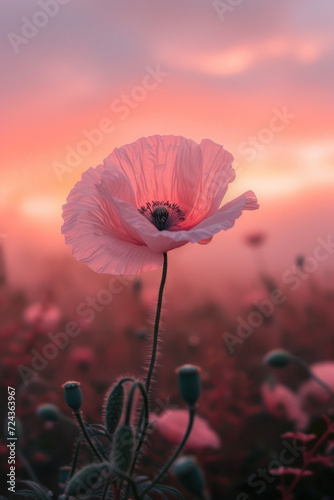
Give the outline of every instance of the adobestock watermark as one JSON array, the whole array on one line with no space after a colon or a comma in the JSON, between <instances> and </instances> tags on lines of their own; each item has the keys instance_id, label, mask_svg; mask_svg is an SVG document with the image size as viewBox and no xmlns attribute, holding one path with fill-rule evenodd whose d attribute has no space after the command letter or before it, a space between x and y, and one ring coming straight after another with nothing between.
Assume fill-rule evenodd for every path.
<instances>
[{"instance_id":1,"label":"adobestock watermark","mask_svg":"<svg viewBox=\"0 0 334 500\"><path fill-rule=\"evenodd\" d=\"M255 302L253 307L258 310L253 310L248 314L246 318L239 316L235 319L237 324L235 333L225 332L223 336L229 354L235 354L235 346L243 344L245 340L252 336L255 330L261 327L266 319L271 318L277 307L283 305L287 300L287 296L282 289L276 288L270 292L269 298L259 302ZM318 237L316 241L317 242L312 255L306 257L303 261L303 266L293 265L282 274L281 280L284 285L287 285L288 291L293 292L299 289L302 283L310 278L311 275L317 271L321 263L325 262L334 254L334 241L330 234L326 238Z\"/></svg>"},{"instance_id":2,"label":"adobestock watermark","mask_svg":"<svg viewBox=\"0 0 334 500\"><path fill-rule=\"evenodd\" d=\"M80 132L83 138L74 146L67 145L65 149L65 157L63 162L53 161L51 165L54 172L59 182L63 182L63 175L70 173L80 165L84 159L92 153L94 148L101 145L105 136L115 132L117 121L123 121L130 115L131 111L136 108L148 97L149 93L156 89L171 73L161 70L160 63L154 67L146 66L146 72L140 84L133 87L129 93L124 93L118 98L111 103L110 108L112 116L102 118L92 130L84 129Z\"/></svg>"},{"instance_id":3,"label":"adobestock watermark","mask_svg":"<svg viewBox=\"0 0 334 500\"><path fill-rule=\"evenodd\" d=\"M102 486L108 480L112 473L111 464L97 464L92 466L88 467L76 476L68 486L70 494L69 497L73 498L77 498L81 500L87 499L93 497L96 492L96 490Z\"/></svg>"},{"instance_id":4,"label":"adobestock watermark","mask_svg":"<svg viewBox=\"0 0 334 500\"><path fill-rule=\"evenodd\" d=\"M50 361L54 361L57 357L60 351L64 351L67 347L71 339L76 337L82 333L82 330L76 321L68 321L65 325L62 331L55 333L50 332L46 335L50 341L43 346L40 352L35 348L30 351L32 358L31 357L30 367L22 364L18 365L17 369L25 385L29 384L30 380L34 378L48 366ZM128 285L132 278L119 276L118 278L113 277L108 281L107 288L101 288L94 297L88 297L77 306L76 311L77 315L83 319L87 325L91 324L95 318L97 314L102 312L112 301L115 295L122 293Z\"/></svg>"},{"instance_id":5,"label":"adobestock watermark","mask_svg":"<svg viewBox=\"0 0 334 500\"><path fill-rule=\"evenodd\" d=\"M25 16L21 17L22 24L20 34L12 32L7 33L8 39L16 55L19 51L21 46L27 45L31 39L35 38L41 29L45 27L49 22L53 18L59 13L61 6L68 4L71 0L39 0L38 3L40 9L33 14L30 19Z\"/></svg>"},{"instance_id":6,"label":"adobestock watermark","mask_svg":"<svg viewBox=\"0 0 334 500\"><path fill-rule=\"evenodd\" d=\"M288 111L286 104L282 109L272 108L272 115L267 125L259 130L256 135L248 137L237 145L238 158L233 158L232 167L237 175L242 168L244 160L248 162L253 162L257 157L258 153L264 150L269 144L275 140L276 135L285 131L286 129L297 116ZM207 176L204 183L211 188L209 189L199 190L197 182L194 182L194 170L189 171L188 176L184 180L187 184L189 190L193 192L197 206L205 206L209 200L217 196L220 191L224 194L225 179L222 175L226 176L226 172L220 172L212 169ZM185 209L192 209L191 204ZM240 158L244 155L244 159Z\"/></svg>"},{"instance_id":7,"label":"adobestock watermark","mask_svg":"<svg viewBox=\"0 0 334 500\"><path fill-rule=\"evenodd\" d=\"M251 487L255 489L254 493L258 495L263 494L269 484L275 481L273 473L282 467L290 466L304 453L306 449L305 445L300 444L295 437L292 443L285 440L282 443L284 447L280 452L277 458L270 461L270 462L266 468L260 468L254 473L253 473L248 477L247 484ZM242 492L237 495L236 500L250 500L254 497L250 497L246 492Z\"/></svg>"},{"instance_id":8,"label":"adobestock watermark","mask_svg":"<svg viewBox=\"0 0 334 500\"><path fill-rule=\"evenodd\" d=\"M228 0L224 1L220 0L214 0L212 3L213 7L221 21L225 21L226 15L231 13L235 11L234 10L244 2L244 0Z\"/></svg>"},{"instance_id":9,"label":"adobestock watermark","mask_svg":"<svg viewBox=\"0 0 334 500\"><path fill-rule=\"evenodd\" d=\"M248 162L253 162L257 157L259 152L262 152L270 144L274 141L277 134L283 133L292 122L296 119L296 115L291 113L287 110L287 106L283 106L281 110L275 107L272 111L272 115L267 125L259 130L257 134L252 136L249 136L237 146L237 153L241 156ZM237 173L241 168L241 158L240 161L235 161L233 165Z\"/></svg>"}]
</instances>

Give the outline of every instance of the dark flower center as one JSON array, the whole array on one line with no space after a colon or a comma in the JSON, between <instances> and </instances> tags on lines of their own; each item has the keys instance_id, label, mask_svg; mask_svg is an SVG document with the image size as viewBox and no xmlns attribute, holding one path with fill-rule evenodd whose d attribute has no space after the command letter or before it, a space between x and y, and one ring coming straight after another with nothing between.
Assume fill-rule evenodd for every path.
<instances>
[{"instance_id":1,"label":"dark flower center","mask_svg":"<svg viewBox=\"0 0 334 500\"><path fill-rule=\"evenodd\" d=\"M170 229L173 227L178 227L181 221L185 220L185 214L176 203L171 204L168 200L167 202L161 201L152 201L154 202L149 202L142 206L138 211L143 215L160 231Z\"/></svg>"},{"instance_id":2,"label":"dark flower center","mask_svg":"<svg viewBox=\"0 0 334 500\"><path fill-rule=\"evenodd\" d=\"M152 217L154 225L160 230L164 230L166 227L169 215L169 213L166 207L164 206L159 206L154 209L152 213Z\"/></svg>"}]
</instances>

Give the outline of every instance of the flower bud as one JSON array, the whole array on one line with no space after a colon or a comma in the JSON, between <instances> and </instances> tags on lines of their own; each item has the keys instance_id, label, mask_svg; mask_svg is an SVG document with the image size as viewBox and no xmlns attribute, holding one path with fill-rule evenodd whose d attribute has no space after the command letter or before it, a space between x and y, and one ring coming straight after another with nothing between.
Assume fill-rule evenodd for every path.
<instances>
[{"instance_id":1,"label":"flower bud","mask_svg":"<svg viewBox=\"0 0 334 500\"><path fill-rule=\"evenodd\" d=\"M37 413L43 421L48 422L52 422L56 421L59 417L60 413L58 407L52 404L44 404L37 407Z\"/></svg>"},{"instance_id":2,"label":"flower bud","mask_svg":"<svg viewBox=\"0 0 334 500\"><path fill-rule=\"evenodd\" d=\"M201 469L193 457L181 457L175 464L173 470L181 484L186 490L192 494L196 495L201 498L205 498L205 479Z\"/></svg>"},{"instance_id":3,"label":"flower bud","mask_svg":"<svg viewBox=\"0 0 334 500\"><path fill-rule=\"evenodd\" d=\"M112 434L116 431L122 415L123 410L124 398L124 389L122 384L118 383L112 388L107 396L105 406L105 425L108 431Z\"/></svg>"},{"instance_id":4,"label":"flower bud","mask_svg":"<svg viewBox=\"0 0 334 500\"><path fill-rule=\"evenodd\" d=\"M189 365L183 365L175 371L178 373L178 381L180 394L190 407L194 407L200 395L201 390L200 373L200 368L196 366L187 364Z\"/></svg>"},{"instance_id":5,"label":"flower bud","mask_svg":"<svg viewBox=\"0 0 334 500\"><path fill-rule=\"evenodd\" d=\"M80 387L80 382L72 381L67 381L62 387L64 388L65 398L67 405L75 412L79 412L82 405L83 399L82 393Z\"/></svg>"},{"instance_id":6,"label":"flower bud","mask_svg":"<svg viewBox=\"0 0 334 500\"><path fill-rule=\"evenodd\" d=\"M284 350L275 349L275 350L270 351L264 358L264 362L270 366L278 368L284 367L288 365L291 361L292 357L290 353Z\"/></svg>"},{"instance_id":7,"label":"flower bud","mask_svg":"<svg viewBox=\"0 0 334 500\"><path fill-rule=\"evenodd\" d=\"M125 424L120 426L116 433L111 454L111 460L114 465L123 472L126 473L129 469L133 459L135 447L135 441L133 432L131 426Z\"/></svg>"}]
</instances>

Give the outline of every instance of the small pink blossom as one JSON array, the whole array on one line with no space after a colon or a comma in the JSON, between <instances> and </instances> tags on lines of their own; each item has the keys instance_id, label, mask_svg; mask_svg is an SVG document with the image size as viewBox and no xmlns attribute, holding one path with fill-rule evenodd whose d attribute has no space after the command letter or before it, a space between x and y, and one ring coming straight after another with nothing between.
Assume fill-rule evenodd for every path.
<instances>
[{"instance_id":1,"label":"small pink blossom","mask_svg":"<svg viewBox=\"0 0 334 500\"><path fill-rule=\"evenodd\" d=\"M262 232L255 232L248 234L245 239L246 244L253 247L258 247L262 245L266 239L266 234Z\"/></svg>"},{"instance_id":2,"label":"small pink blossom","mask_svg":"<svg viewBox=\"0 0 334 500\"><path fill-rule=\"evenodd\" d=\"M38 302L34 302L26 307L23 313L23 318L26 323L30 326L37 328L42 331L46 332L57 328L62 318L62 313L60 309L56 304L50 303Z\"/></svg>"},{"instance_id":3,"label":"small pink blossom","mask_svg":"<svg viewBox=\"0 0 334 500\"><path fill-rule=\"evenodd\" d=\"M187 410L179 409L175 409L171 410L166 410L158 416L151 414L150 418L157 421L154 425L161 435L173 445L177 445L182 440L187 428L189 417L189 413ZM221 445L221 440L214 430L212 430L207 421L196 414L192 431L185 446L185 449L192 450L196 450L206 448L219 449Z\"/></svg>"},{"instance_id":4,"label":"small pink blossom","mask_svg":"<svg viewBox=\"0 0 334 500\"><path fill-rule=\"evenodd\" d=\"M71 191L63 208L64 223L62 229L67 244L71 245L74 256L97 272L117 274L135 274L160 267L163 262L163 253L190 243L208 243L216 233L231 228L244 210L254 210L259 207L255 194L250 190L219 208L229 185L235 178L235 172L232 166L233 156L221 146L207 139L198 144L191 140L178 136L156 136L142 138L133 143L114 150L104 161L102 165L89 169Z\"/></svg>"}]
</instances>

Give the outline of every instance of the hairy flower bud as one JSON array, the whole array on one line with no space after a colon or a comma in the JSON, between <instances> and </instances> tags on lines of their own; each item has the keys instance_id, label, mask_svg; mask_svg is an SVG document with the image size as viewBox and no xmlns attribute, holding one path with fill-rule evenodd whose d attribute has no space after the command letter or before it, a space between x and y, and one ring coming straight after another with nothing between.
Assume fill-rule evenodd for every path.
<instances>
[{"instance_id":1,"label":"hairy flower bud","mask_svg":"<svg viewBox=\"0 0 334 500\"><path fill-rule=\"evenodd\" d=\"M114 434L119 424L122 415L124 402L124 389L122 384L117 383L110 391L107 395L105 406L105 416L104 414L105 425L108 431L112 434Z\"/></svg>"},{"instance_id":2,"label":"hairy flower bud","mask_svg":"<svg viewBox=\"0 0 334 500\"><path fill-rule=\"evenodd\" d=\"M190 407L194 407L200 395L201 390L200 371L201 371L199 367L192 365L188 364L182 366L175 371L178 373L178 381L180 394Z\"/></svg>"},{"instance_id":3,"label":"hairy flower bud","mask_svg":"<svg viewBox=\"0 0 334 500\"><path fill-rule=\"evenodd\" d=\"M62 385L64 389L65 399L68 406L75 412L79 412L81 408L83 400L82 392L81 391L80 386L80 382L73 381L69 381Z\"/></svg>"},{"instance_id":4,"label":"hairy flower bud","mask_svg":"<svg viewBox=\"0 0 334 500\"><path fill-rule=\"evenodd\" d=\"M125 424L120 426L115 435L111 456L111 460L114 465L123 472L125 473L128 471L133 459L135 448L135 440L133 432L131 426Z\"/></svg>"}]
</instances>

